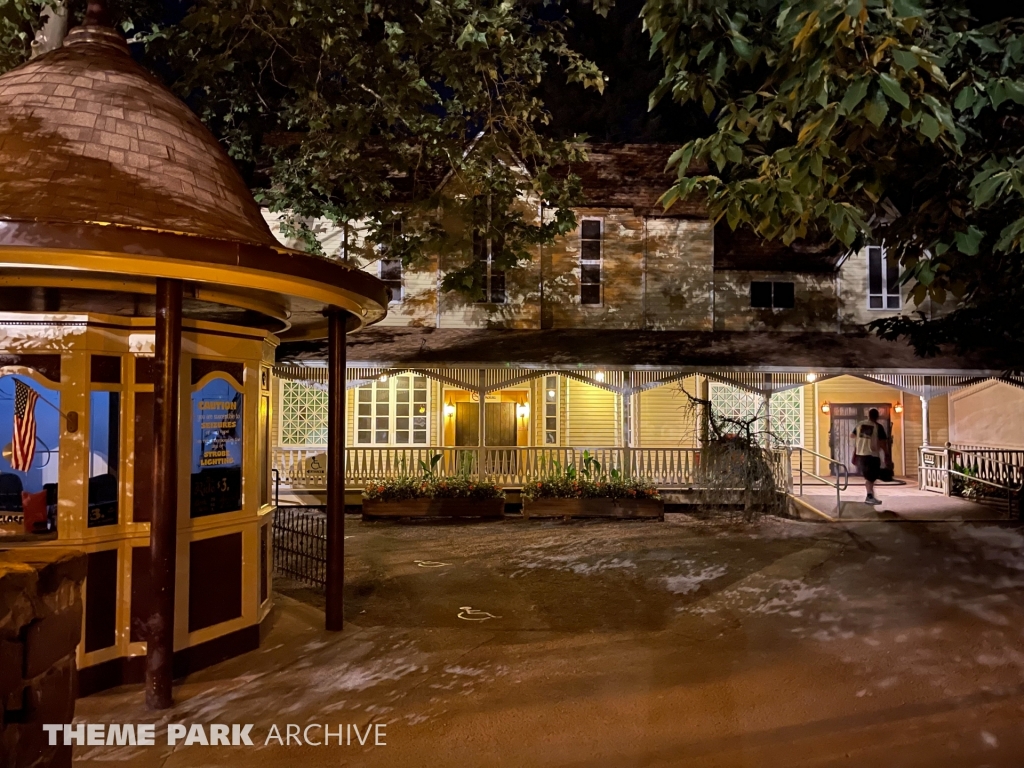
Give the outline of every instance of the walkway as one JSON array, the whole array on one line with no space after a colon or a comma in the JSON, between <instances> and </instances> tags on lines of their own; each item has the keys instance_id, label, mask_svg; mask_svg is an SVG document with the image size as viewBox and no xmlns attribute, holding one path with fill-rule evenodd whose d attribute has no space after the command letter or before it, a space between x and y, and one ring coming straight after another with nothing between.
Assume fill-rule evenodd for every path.
<instances>
[{"instance_id":1,"label":"walkway","mask_svg":"<svg viewBox=\"0 0 1024 768\"><path fill-rule=\"evenodd\" d=\"M772 519L752 528L697 523L672 513L664 523L533 523L521 520L441 526L346 521L346 632L328 635L315 605L280 596L262 649L192 676L176 689L178 706L165 714L145 712L141 686L126 687L78 701L77 715L83 722L157 723L158 746L78 749L76 766L95 768L326 768L330 767L535 768L709 768L875 766L918 768L981 766L1019 768L1024 749L1024 654L1024 537L1016 527L966 523L912 525L869 523L826 525ZM386 746L265 746L272 725L321 723L385 726ZM253 747L165 746L166 723L253 723Z\"/></svg>"},{"instance_id":2,"label":"walkway","mask_svg":"<svg viewBox=\"0 0 1024 768\"><path fill-rule=\"evenodd\" d=\"M917 521L1005 521L1009 517L1005 501L996 500L979 503L957 497L947 497L937 493L919 490L916 478L900 478L903 484L877 483L875 489L876 495L882 503L876 506L865 504L866 490L860 478L853 478L848 489L841 494L842 505L839 518L844 521L889 521L894 520ZM821 485L804 485L803 496L795 495L828 517L836 518L836 493L834 488ZM806 519L821 518L803 510L800 515ZM799 494L795 487L794 494Z\"/></svg>"}]
</instances>

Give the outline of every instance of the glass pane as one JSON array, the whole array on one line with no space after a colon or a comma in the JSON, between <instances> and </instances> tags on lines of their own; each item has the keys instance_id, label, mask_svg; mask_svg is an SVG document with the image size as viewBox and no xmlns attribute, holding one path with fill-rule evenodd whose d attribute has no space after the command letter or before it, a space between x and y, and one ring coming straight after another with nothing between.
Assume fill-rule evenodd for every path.
<instances>
[{"instance_id":1,"label":"glass pane","mask_svg":"<svg viewBox=\"0 0 1024 768\"><path fill-rule=\"evenodd\" d=\"M874 309L879 309L883 308L883 303L882 296L878 295L878 296L869 296L869 308Z\"/></svg>"},{"instance_id":2,"label":"glass pane","mask_svg":"<svg viewBox=\"0 0 1024 768\"><path fill-rule=\"evenodd\" d=\"M371 431L359 431L357 437L357 442L362 443L371 443Z\"/></svg>"},{"instance_id":3,"label":"glass pane","mask_svg":"<svg viewBox=\"0 0 1024 768\"><path fill-rule=\"evenodd\" d=\"M371 388L367 387L361 387L357 390L358 394L358 402L371 402L372 398L372 392Z\"/></svg>"},{"instance_id":4,"label":"glass pane","mask_svg":"<svg viewBox=\"0 0 1024 768\"><path fill-rule=\"evenodd\" d=\"M591 284L600 283L601 277L601 268L600 264L591 264L585 263L581 265L581 282L585 284Z\"/></svg>"},{"instance_id":5,"label":"glass pane","mask_svg":"<svg viewBox=\"0 0 1024 768\"><path fill-rule=\"evenodd\" d=\"M362 430L371 428L371 418L367 417L360 417L358 420L358 428Z\"/></svg>"},{"instance_id":6,"label":"glass pane","mask_svg":"<svg viewBox=\"0 0 1024 768\"><path fill-rule=\"evenodd\" d=\"M883 292L882 281L882 249L878 247L869 247L868 253L869 280L868 280L870 294L880 294Z\"/></svg>"},{"instance_id":7,"label":"glass pane","mask_svg":"<svg viewBox=\"0 0 1024 768\"><path fill-rule=\"evenodd\" d=\"M396 405L396 416L410 416L410 405L406 403L401 403Z\"/></svg>"},{"instance_id":8,"label":"glass pane","mask_svg":"<svg viewBox=\"0 0 1024 768\"><path fill-rule=\"evenodd\" d=\"M581 261L600 261L601 257L601 242L596 240L586 240L581 243Z\"/></svg>"},{"instance_id":9,"label":"glass pane","mask_svg":"<svg viewBox=\"0 0 1024 768\"><path fill-rule=\"evenodd\" d=\"M390 391L387 384L383 382L383 385L379 384L376 393L376 400L379 402L388 402L390 399Z\"/></svg>"},{"instance_id":10,"label":"glass pane","mask_svg":"<svg viewBox=\"0 0 1024 768\"><path fill-rule=\"evenodd\" d=\"M376 416L387 416L389 413L389 404L385 403L378 403L376 406Z\"/></svg>"},{"instance_id":11,"label":"glass pane","mask_svg":"<svg viewBox=\"0 0 1024 768\"><path fill-rule=\"evenodd\" d=\"M426 431L418 431L414 433L414 443L419 444L427 444Z\"/></svg>"},{"instance_id":12,"label":"glass pane","mask_svg":"<svg viewBox=\"0 0 1024 768\"><path fill-rule=\"evenodd\" d=\"M410 399L410 393L408 389L403 390L396 391L396 401L400 403L408 403Z\"/></svg>"},{"instance_id":13,"label":"glass pane","mask_svg":"<svg viewBox=\"0 0 1024 768\"><path fill-rule=\"evenodd\" d=\"M770 308L772 305L772 283L763 281L752 281L750 285L750 294L751 302L750 306L754 308Z\"/></svg>"},{"instance_id":14,"label":"glass pane","mask_svg":"<svg viewBox=\"0 0 1024 768\"><path fill-rule=\"evenodd\" d=\"M386 417L379 417L375 419L376 429L382 429L386 430L389 429L389 419Z\"/></svg>"},{"instance_id":15,"label":"glass pane","mask_svg":"<svg viewBox=\"0 0 1024 768\"><path fill-rule=\"evenodd\" d=\"M427 390L427 379L422 376L417 376L413 378L414 385L414 389L419 390Z\"/></svg>"},{"instance_id":16,"label":"glass pane","mask_svg":"<svg viewBox=\"0 0 1024 768\"><path fill-rule=\"evenodd\" d=\"M773 285L773 306L777 308L792 308L795 306L794 283L790 282L775 282Z\"/></svg>"},{"instance_id":17,"label":"glass pane","mask_svg":"<svg viewBox=\"0 0 1024 768\"><path fill-rule=\"evenodd\" d=\"M372 407L370 403L360 403L358 406L358 414L367 416L371 415L372 411Z\"/></svg>"},{"instance_id":18,"label":"glass pane","mask_svg":"<svg viewBox=\"0 0 1024 768\"><path fill-rule=\"evenodd\" d=\"M409 417L403 417L401 418L396 418L395 425L396 429L409 430Z\"/></svg>"},{"instance_id":19,"label":"glass pane","mask_svg":"<svg viewBox=\"0 0 1024 768\"><path fill-rule=\"evenodd\" d=\"M597 220L585 220L581 222L581 237L585 240L599 240L601 237L601 221Z\"/></svg>"},{"instance_id":20,"label":"glass pane","mask_svg":"<svg viewBox=\"0 0 1024 768\"><path fill-rule=\"evenodd\" d=\"M413 417L413 425L415 429L426 429L426 417Z\"/></svg>"},{"instance_id":21,"label":"glass pane","mask_svg":"<svg viewBox=\"0 0 1024 768\"><path fill-rule=\"evenodd\" d=\"M555 444L557 440L556 439L556 431L550 430L545 432L545 444Z\"/></svg>"},{"instance_id":22,"label":"glass pane","mask_svg":"<svg viewBox=\"0 0 1024 768\"><path fill-rule=\"evenodd\" d=\"M380 278L385 281L401 281L402 275L402 263L400 259L383 259L380 263Z\"/></svg>"},{"instance_id":23,"label":"glass pane","mask_svg":"<svg viewBox=\"0 0 1024 768\"><path fill-rule=\"evenodd\" d=\"M492 270L491 277L491 284L490 299L492 303L504 303L506 299L505 286L505 275L504 271L498 270Z\"/></svg>"},{"instance_id":24,"label":"glass pane","mask_svg":"<svg viewBox=\"0 0 1024 768\"><path fill-rule=\"evenodd\" d=\"M90 440L87 527L97 527L118 524L118 512L120 423L120 393L103 391L90 393Z\"/></svg>"},{"instance_id":25,"label":"glass pane","mask_svg":"<svg viewBox=\"0 0 1024 768\"><path fill-rule=\"evenodd\" d=\"M408 377L401 377L396 380L396 389L401 390L408 390L410 387L410 382Z\"/></svg>"},{"instance_id":26,"label":"glass pane","mask_svg":"<svg viewBox=\"0 0 1024 768\"><path fill-rule=\"evenodd\" d=\"M375 434L375 444L387 444L389 440L389 432L386 430L378 430Z\"/></svg>"},{"instance_id":27,"label":"glass pane","mask_svg":"<svg viewBox=\"0 0 1024 768\"><path fill-rule=\"evenodd\" d=\"M194 518L236 511L242 508L244 426L244 396L226 379L216 378L211 380L201 389L192 393L192 445L190 515Z\"/></svg>"},{"instance_id":28,"label":"glass pane","mask_svg":"<svg viewBox=\"0 0 1024 768\"><path fill-rule=\"evenodd\" d=\"M890 309L896 310L900 309L900 301L901 301L899 296L889 296L887 299L887 308Z\"/></svg>"},{"instance_id":29,"label":"glass pane","mask_svg":"<svg viewBox=\"0 0 1024 768\"><path fill-rule=\"evenodd\" d=\"M27 377L9 375L0 377L0 445L6 448L0 462L0 513L22 515L24 531L43 533L56 530L58 466L60 430L59 393L42 387Z\"/></svg>"},{"instance_id":30,"label":"glass pane","mask_svg":"<svg viewBox=\"0 0 1024 768\"><path fill-rule=\"evenodd\" d=\"M416 405L415 409L415 413L418 415L426 414L426 406L424 405Z\"/></svg>"},{"instance_id":31,"label":"glass pane","mask_svg":"<svg viewBox=\"0 0 1024 768\"><path fill-rule=\"evenodd\" d=\"M899 279L900 271L898 262L894 259L887 256L886 263L886 271L887 293L899 295Z\"/></svg>"},{"instance_id":32,"label":"glass pane","mask_svg":"<svg viewBox=\"0 0 1024 768\"><path fill-rule=\"evenodd\" d=\"M585 284L581 286L581 304L588 305L600 305L600 284Z\"/></svg>"},{"instance_id":33,"label":"glass pane","mask_svg":"<svg viewBox=\"0 0 1024 768\"><path fill-rule=\"evenodd\" d=\"M395 442L401 444L408 444L409 442L410 434L408 430L401 430L396 432Z\"/></svg>"}]
</instances>

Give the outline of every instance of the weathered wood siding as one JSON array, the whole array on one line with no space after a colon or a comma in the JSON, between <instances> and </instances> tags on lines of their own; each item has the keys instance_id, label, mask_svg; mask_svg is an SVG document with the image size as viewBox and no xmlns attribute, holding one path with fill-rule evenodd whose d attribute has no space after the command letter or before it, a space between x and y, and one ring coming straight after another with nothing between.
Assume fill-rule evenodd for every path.
<instances>
[{"instance_id":1,"label":"weathered wood siding","mask_svg":"<svg viewBox=\"0 0 1024 768\"><path fill-rule=\"evenodd\" d=\"M648 217L643 220L646 232L646 257L643 265L646 283L642 307L643 327L651 329L678 330L712 330L713 250L713 228L709 220L697 220L673 218Z\"/></svg>"},{"instance_id":2,"label":"weathered wood siding","mask_svg":"<svg viewBox=\"0 0 1024 768\"><path fill-rule=\"evenodd\" d=\"M834 277L830 275L731 270L714 272L715 286L715 304L714 308L715 330L738 331L758 330L795 331L836 331L838 304ZM794 282L795 306L791 309L753 308L750 301L750 285L752 281Z\"/></svg>"}]
</instances>

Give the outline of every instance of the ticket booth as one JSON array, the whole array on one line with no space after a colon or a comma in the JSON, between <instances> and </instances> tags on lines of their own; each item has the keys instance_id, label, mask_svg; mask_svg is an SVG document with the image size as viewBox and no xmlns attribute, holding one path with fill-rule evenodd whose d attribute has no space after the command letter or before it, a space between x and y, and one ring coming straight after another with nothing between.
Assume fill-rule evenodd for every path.
<instances>
[{"instance_id":1,"label":"ticket booth","mask_svg":"<svg viewBox=\"0 0 1024 768\"><path fill-rule=\"evenodd\" d=\"M344 336L386 315L387 289L378 279L345 265L280 247L231 160L194 114L131 58L122 35L104 23L102 4L92 3L85 24L71 31L62 47L0 76L0 329L0 547L71 547L88 552L83 641L78 652L81 693L145 678L151 705L169 706L170 678L258 646L261 625L270 610L270 524L274 512L270 472L271 376L279 340L329 337L341 353L340 390L344 388Z\"/></svg>"}]
</instances>

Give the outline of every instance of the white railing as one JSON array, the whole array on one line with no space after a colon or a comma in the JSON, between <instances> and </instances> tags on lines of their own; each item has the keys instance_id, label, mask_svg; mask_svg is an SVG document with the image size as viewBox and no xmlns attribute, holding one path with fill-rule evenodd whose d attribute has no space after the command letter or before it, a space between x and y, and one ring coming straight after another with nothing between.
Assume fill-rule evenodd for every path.
<instances>
[{"instance_id":1,"label":"white railing","mask_svg":"<svg viewBox=\"0 0 1024 768\"><path fill-rule=\"evenodd\" d=\"M491 481L508 488L516 488L545 478L569 466L582 470L587 455L599 464L599 474L606 475L617 472L623 476L646 479L662 490L694 488L698 482L697 473L700 463L700 448L552 447L391 447L351 447L346 450L346 486L360 489L370 481L422 475L424 467L431 467L438 476L449 476L464 473ZM274 451L274 468L278 471L282 488L315 490L326 488L326 454L323 449L276 447ZM780 483L791 489L793 472L788 450L775 451L775 467ZM440 456L436 464L432 464L434 456Z\"/></svg>"},{"instance_id":2,"label":"white railing","mask_svg":"<svg viewBox=\"0 0 1024 768\"><path fill-rule=\"evenodd\" d=\"M1018 449L996 448L984 446L963 444L949 444L951 452L968 454L1007 465L1024 467L1024 449Z\"/></svg>"},{"instance_id":3,"label":"white railing","mask_svg":"<svg viewBox=\"0 0 1024 768\"><path fill-rule=\"evenodd\" d=\"M949 495L949 471L948 454L946 448L935 448L919 447L918 468L919 489Z\"/></svg>"},{"instance_id":4,"label":"white railing","mask_svg":"<svg viewBox=\"0 0 1024 768\"><path fill-rule=\"evenodd\" d=\"M950 475L980 482L990 486L1005 489L1010 492L1018 492L1024 484L1024 451L1008 449L992 449L976 446L952 445L946 448L925 447L919 448L919 488L950 495Z\"/></svg>"}]
</instances>

